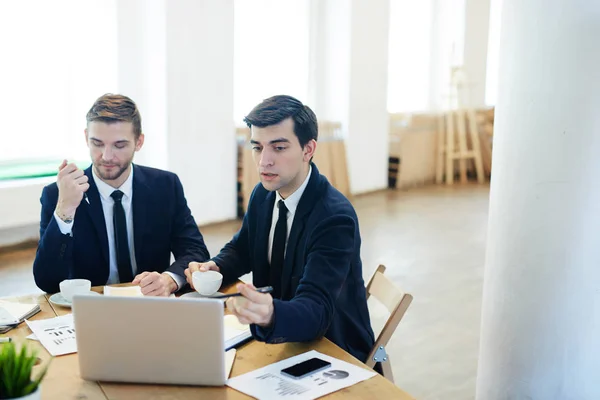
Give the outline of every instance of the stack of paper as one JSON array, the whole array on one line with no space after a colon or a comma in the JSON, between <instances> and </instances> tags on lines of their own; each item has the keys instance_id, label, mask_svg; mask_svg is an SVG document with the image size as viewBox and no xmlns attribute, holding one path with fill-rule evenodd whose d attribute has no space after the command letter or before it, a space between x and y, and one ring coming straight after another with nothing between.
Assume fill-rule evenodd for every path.
<instances>
[{"instance_id":1,"label":"stack of paper","mask_svg":"<svg viewBox=\"0 0 600 400\"><path fill-rule=\"evenodd\" d=\"M9 302L0 300L0 333L4 333L8 331L24 321L26 319L40 312L40 308L38 304L26 304Z\"/></svg>"},{"instance_id":2,"label":"stack of paper","mask_svg":"<svg viewBox=\"0 0 600 400\"><path fill-rule=\"evenodd\" d=\"M118 287L104 286L104 296L115 296L136 297L143 296L140 286Z\"/></svg>"},{"instance_id":3,"label":"stack of paper","mask_svg":"<svg viewBox=\"0 0 600 400\"><path fill-rule=\"evenodd\" d=\"M144 295L141 290L141 286L128 286L124 287L104 286L104 295L107 296L133 297L143 297ZM173 298L177 297L173 293L168 297Z\"/></svg>"},{"instance_id":4,"label":"stack of paper","mask_svg":"<svg viewBox=\"0 0 600 400\"><path fill-rule=\"evenodd\" d=\"M225 350L228 350L246 341L252 337L250 330L249 325L245 325L241 324L235 316L231 315L224 315L224 328L225 346Z\"/></svg>"}]
</instances>

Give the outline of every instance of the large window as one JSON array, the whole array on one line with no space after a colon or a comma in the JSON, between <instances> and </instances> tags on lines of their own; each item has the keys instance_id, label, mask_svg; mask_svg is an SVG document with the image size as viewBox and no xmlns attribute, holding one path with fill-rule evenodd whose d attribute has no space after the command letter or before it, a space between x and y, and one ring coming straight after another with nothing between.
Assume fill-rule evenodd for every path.
<instances>
[{"instance_id":1,"label":"large window","mask_svg":"<svg viewBox=\"0 0 600 400\"><path fill-rule=\"evenodd\" d=\"M234 120L236 125L243 125L243 118L256 105L264 99L273 95L284 94L293 96L304 102L307 100L309 75L310 0L234 0Z\"/></svg>"},{"instance_id":2,"label":"large window","mask_svg":"<svg viewBox=\"0 0 600 400\"><path fill-rule=\"evenodd\" d=\"M0 66L0 112L1 122L0 168L17 165L42 165L44 160L84 160L89 158L84 140L85 114L95 99L104 93L117 90L117 25L116 0L29 0L0 2L0 52L2 59Z\"/></svg>"},{"instance_id":3,"label":"large window","mask_svg":"<svg viewBox=\"0 0 600 400\"><path fill-rule=\"evenodd\" d=\"M431 0L414 1L410 0L391 0L390 5L390 21L388 79L388 112L400 112L421 111L429 108L430 67L430 59L432 36L432 7Z\"/></svg>"}]
</instances>

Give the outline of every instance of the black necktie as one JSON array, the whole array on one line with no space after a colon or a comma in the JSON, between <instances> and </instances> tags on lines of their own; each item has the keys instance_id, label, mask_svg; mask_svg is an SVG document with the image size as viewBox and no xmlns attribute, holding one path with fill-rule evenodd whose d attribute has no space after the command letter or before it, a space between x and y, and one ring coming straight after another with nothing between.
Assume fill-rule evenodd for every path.
<instances>
[{"instance_id":1,"label":"black necktie","mask_svg":"<svg viewBox=\"0 0 600 400\"><path fill-rule=\"evenodd\" d=\"M287 236L287 209L283 200L279 200L278 204L279 210L279 214L274 233L271 257L270 279L270 283L273 288L273 298L281 298L282 288L282 272L284 264L285 247Z\"/></svg>"},{"instance_id":2,"label":"black necktie","mask_svg":"<svg viewBox=\"0 0 600 400\"><path fill-rule=\"evenodd\" d=\"M128 243L128 238L125 212L122 203L123 192L116 190L110 195L114 199L113 216L114 232L115 246L119 276L119 283L125 283L133 281L133 275Z\"/></svg>"}]
</instances>

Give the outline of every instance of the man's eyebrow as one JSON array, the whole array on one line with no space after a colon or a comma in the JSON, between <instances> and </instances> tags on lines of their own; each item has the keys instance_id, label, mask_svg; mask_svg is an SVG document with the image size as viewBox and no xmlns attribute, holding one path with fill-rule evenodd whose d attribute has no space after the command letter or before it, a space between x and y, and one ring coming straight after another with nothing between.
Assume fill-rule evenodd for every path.
<instances>
[{"instance_id":1,"label":"man's eyebrow","mask_svg":"<svg viewBox=\"0 0 600 400\"><path fill-rule=\"evenodd\" d=\"M129 143L130 141L126 139L122 139L117 141L114 143L117 144ZM91 140L98 142L103 143L102 140L99 139L94 137L90 137L90 141Z\"/></svg>"},{"instance_id":2,"label":"man's eyebrow","mask_svg":"<svg viewBox=\"0 0 600 400\"><path fill-rule=\"evenodd\" d=\"M290 143L290 141L288 139L284 138L278 138L273 140L272 139L269 143L269 144L286 143Z\"/></svg>"},{"instance_id":3,"label":"man's eyebrow","mask_svg":"<svg viewBox=\"0 0 600 400\"><path fill-rule=\"evenodd\" d=\"M274 145L272 144L283 143L290 143L290 141L288 139L284 138L279 138L269 141L269 144ZM252 139L251 138L250 143L253 144L258 145L262 145L260 142Z\"/></svg>"}]
</instances>

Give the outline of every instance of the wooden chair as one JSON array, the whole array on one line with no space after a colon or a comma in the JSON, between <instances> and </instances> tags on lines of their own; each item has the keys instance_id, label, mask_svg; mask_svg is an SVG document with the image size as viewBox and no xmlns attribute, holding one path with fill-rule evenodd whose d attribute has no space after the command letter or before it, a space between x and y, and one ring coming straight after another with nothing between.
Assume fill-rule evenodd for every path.
<instances>
[{"instance_id":1,"label":"wooden chair","mask_svg":"<svg viewBox=\"0 0 600 400\"><path fill-rule=\"evenodd\" d=\"M367 294L367 299L372 295L386 307L390 313L389 317L375 342L374 346L367 359L366 365L373 368L377 362L381 363L383 376L392 382L394 382L389 356L386 352L385 348L412 301L414 297L410 294L404 293L390 280L384 274L386 267L380 264L376 269L368 283L366 288Z\"/></svg>"}]
</instances>

